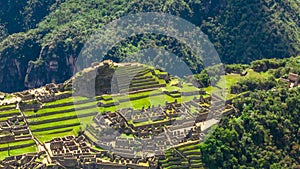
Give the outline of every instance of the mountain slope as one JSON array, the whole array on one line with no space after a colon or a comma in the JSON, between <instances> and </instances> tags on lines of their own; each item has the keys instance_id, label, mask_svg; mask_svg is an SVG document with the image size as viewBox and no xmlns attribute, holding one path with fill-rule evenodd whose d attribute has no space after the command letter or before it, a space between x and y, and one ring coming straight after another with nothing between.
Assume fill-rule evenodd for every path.
<instances>
[{"instance_id":1,"label":"mountain slope","mask_svg":"<svg viewBox=\"0 0 300 169\"><path fill-rule=\"evenodd\" d=\"M299 157L300 153L299 144L299 137L300 133L299 126L299 106L300 100L299 96L300 88L296 88L292 90L282 88L272 91L261 91L251 94L250 97L241 99L236 101L235 105L241 108L241 116L236 118L228 118L223 120L222 126L218 127L212 135L201 148L202 154L202 159L208 168L245 168L249 167L256 168L299 168L300 161Z\"/></svg>"},{"instance_id":2,"label":"mountain slope","mask_svg":"<svg viewBox=\"0 0 300 169\"><path fill-rule=\"evenodd\" d=\"M297 0L278 0L273 2L259 0L251 1L250 0L244 1L234 0L230 1L220 0L207 0L201 1L183 0L177 1L167 0L163 1L151 0L150 1L138 0L133 1L117 0L110 1L104 0L78 0L56 1L50 0L40 5L53 4L49 14L43 19L44 13L40 15L36 12L30 18L37 18L36 22L42 21L35 27L32 25L26 28L34 28L29 30L25 29L18 30L19 33L10 35L0 43L0 59L1 63L0 72L0 90L9 92L28 88L37 87L50 82L63 82L71 76L74 69L75 61L87 38L105 24L119 17L131 13L145 12L152 11L170 13L184 18L201 27L215 45L223 62L230 63L247 63L258 58L273 57L287 57L295 55L300 51L299 46L300 42L299 33L299 9L300 5ZM185 51L181 51L183 59L189 64L194 63L192 70L198 73L201 69L201 62L195 62L190 60L190 52ZM131 51L124 50L120 53L110 52L113 54L105 58L117 61L118 57ZM137 40L127 41L130 43L134 42L135 44L147 41L147 37ZM173 41L165 37L159 40L162 46L167 45L166 41ZM34 7L29 6L27 11L36 11ZM158 40L154 35L153 40ZM2 20L5 15L1 15ZM21 23L20 27L24 27Z\"/></svg>"},{"instance_id":3,"label":"mountain slope","mask_svg":"<svg viewBox=\"0 0 300 169\"><path fill-rule=\"evenodd\" d=\"M211 35L211 39L216 45L224 62L229 63L237 63L235 62L248 63L254 60L265 58L280 58L299 55L300 47L300 2L296 0L291 0L283 1L279 0L273 1L251 0L239 1L235 0L233 1L229 1L223 14L216 17L213 21L206 25L203 25L204 29Z\"/></svg>"}]
</instances>

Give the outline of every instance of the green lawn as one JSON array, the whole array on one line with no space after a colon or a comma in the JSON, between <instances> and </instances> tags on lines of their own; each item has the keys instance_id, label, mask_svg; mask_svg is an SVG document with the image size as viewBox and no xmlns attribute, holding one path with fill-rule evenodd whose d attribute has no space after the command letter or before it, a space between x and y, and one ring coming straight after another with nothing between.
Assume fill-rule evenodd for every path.
<instances>
[{"instance_id":1,"label":"green lawn","mask_svg":"<svg viewBox=\"0 0 300 169\"><path fill-rule=\"evenodd\" d=\"M74 102L86 100L87 100L89 99L85 97L75 96L73 97L71 97L63 99L58 100L51 102L45 103L45 106L59 105L60 104Z\"/></svg>"},{"instance_id":2,"label":"green lawn","mask_svg":"<svg viewBox=\"0 0 300 169\"><path fill-rule=\"evenodd\" d=\"M75 128L71 131L63 132L52 134L35 134L34 132L34 134L38 140L42 142L46 142L51 140L55 138L69 136L76 136L78 135L79 127L79 126L77 127L73 127Z\"/></svg>"},{"instance_id":3,"label":"green lawn","mask_svg":"<svg viewBox=\"0 0 300 169\"><path fill-rule=\"evenodd\" d=\"M32 146L18 149L10 150L10 156L23 155L21 154L32 153L37 152L37 149L36 145L34 145ZM0 153L0 160L2 160L9 156L8 153L8 151L3 151L1 152Z\"/></svg>"},{"instance_id":4,"label":"green lawn","mask_svg":"<svg viewBox=\"0 0 300 169\"><path fill-rule=\"evenodd\" d=\"M238 82L246 78L265 78L270 76L271 75L267 72L256 72L252 69L248 69L247 72L249 73L245 76L242 76L238 74L228 74L224 76L221 76L221 79L217 83L217 87L213 87L211 86L204 88L205 91L210 94L214 92L215 94L217 90L219 90L220 89L216 88L219 87L223 89L227 89L227 94L226 99L230 99L236 97L236 95L235 94L231 94L230 91L231 86L232 86Z\"/></svg>"},{"instance_id":5,"label":"green lawn","mask_svg":"<svg viewBox=\"0 0 300 169\"><path fill-rule=\"evenodd\" d=\"M82 104L79 104L67 106L63 106L54 108L47 108L41 109L36 112L32 111L28 111L24 112L27 117L30 116L37 114L41 114L51 112L57 111L61 111L69 109L80 108L88 106L94 106L92 105L96 106L97 102L92 102L94 101Z\"/></svg>"},{"instance_id":6,"label":"green lawn","mask_svg":"<svg viewBox=\"0 0 300 169\"><path fill-rule=\"evenodd\" d=\"M12 142L8 144L9 143L1 144L0 143L0 148L5 148L9 146L11 147L14 146L28 144L34 143L34 141L32 140L28 140L24 141Z\"/></svg>"},{"instance_id":7,"label":"green lawn","mask_svg":"<svg viewBox=\"0 0 300 169\"><path fill-rule=\"evenodd\" d=\"M131 134L128 135L123 133L123 135L122 133L120 137L123 138L133 138L135 137Z\"/></svg>"},{"instance_id":8,"label":"green lawn","mask_svg":"<svg viewBox=\"0 0 300 169\"><path fill-rule=\"evenodd\" d=\"M225 89L225 88L229 88L233 85L237 83L242 77L238 74L227 74L229 75L221 76L221 78L217 84L218 87Z\"/></svg>"},{"instance_id":9,"label":"green lawn","mask_svg":"<svg viewBox=\"0 0 300 169\"><path fill-rule=\"evenodd\" d=\"M93 107L95 108L92 108L81 110L69 112L56 114L44 116L39 117L35 118L28 119L29 124L30 122L39 121L49 120L58 118L69 117L78 115L82 115L95 112L98 112L98 107Z\"/></svg>"},{"instance_id":10,"label":"green lawn","mask_svg":"<svg viewBox=\"0 0 300 169\"><path fill-rule=\"evenodd\" d=\"M146 107L154 105L154 106L163 105L164 105L166 101L169 102L174 102L176 99L179 103L182 102L187 102L192 100L195 96L182 96L178 98L174 98L171 96L165 94L160 90L165 90L163 89L165 88L157 90L144 92L136 94L131 94L126 96L122 95L123 96L115 96L114 95L113 100L117 101L120 99L125 99L143 96L147 96L149 97L144 98L135 100L125 101L127 102L121 102L120 105L103 108L101 107L99 111L101 112L106 111L114 111L118 109L127 108L142 109L142 107ZM167 87L168 90L176 89L179 87L175 87L174 86L170 87ZM150 96L148 95L152 95L150 94L158 94L160 95ZM192 87L190 88L194 91L195 90L197 90ZM200 97L199 95L196 97Z\"/></svg>"},{"instance_id":11,"label":"green lawn","mask_svg":"<svg viewBox=\"0 0 300 169\"><path fill-rule=\"evenodd\" d=\"M92 116L88 116L90 117L85 117L73 119L61 121L49 123L42 124L36 125L30 125L30 128L33 130L41 128L46 128L55 126L59 126L68 124L72 124L81 123L83 125L85 125L91 123L93 118Z\"/></svg>"},{"instance_id":12,"label":"green lawn","mask_svg":"<svg viewBox=\"0 0 300 169\"><path fill-rule=\"evenodd\" d=\"M261 77L265 78L271 76L268 71L266 72L256 72L252 69L248 69L247 71L248 73L246 77L259 78L263 78Z\"/></svg>"},{"instance_id":13,"label":"green lawn","mask_svg":"<svg viewBox=\"0 0 300 169\"><path fill-rule=\"evenodd\" d=\"M181 91L184 92L192 92L199 91L201 90L191 84L183 84L182 87Z\"/></svg>"},{"instance_id":14,"label":"green lawn","mask_svg":"<svg viewBox=\"0 0 300 169\"><path fill-rule=\"evenodd\" d=\"M167 95L160 95L156 96L151 96L147 98L135 100L132 100L128 102L119 103L121 104L115 107L118 109L131 107L135 109L142 109L142 107L146 107L154 105L155 106L162 105L166 102L164 101L173 102L175 99Z\"/></svg>"},{"instance_id":15,"label":"green lawn","mask_svg":"<svg viewBox=\"0 0 300 169\"><path fill-rule=\"evenodd\" d=\"M67 124L76 124L75 126L71 127L62 127L58 129L55 129L38 132L33 132L34 136L36 136L41 142L48 141L56 137L61 137L69 135L77 136L78 132L80 129L84 130L87 124L91 124L93 121L93 117L91 116L87 117L79 118L67 120L55 122L42 124L38 125L32 125L30 126L31 130L33 130L41 128L46 128L54 126L59 126ZM74 129L71 131L65 131L69 129ZM58 132L54 134L50 134L54 132Z\"/></svg>"},{"instance_id":16,"label":"green lawn","mask_svg":"<svg viewBox=\"0 0 300 169\"><path fill-rule=\"evenodd\" d=\"M0 111L0 115L5 114L16 114L16 113L20 114L19 110L13 109L10 110Z\"/></svg>"}]
</instances>

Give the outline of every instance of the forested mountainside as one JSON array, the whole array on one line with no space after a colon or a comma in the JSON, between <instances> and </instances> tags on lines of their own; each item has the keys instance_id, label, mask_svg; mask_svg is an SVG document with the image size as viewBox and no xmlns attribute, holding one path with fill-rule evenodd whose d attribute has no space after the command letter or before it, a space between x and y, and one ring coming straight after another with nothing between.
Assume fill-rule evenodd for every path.
<instances>
[{"instance_id":1,"label":"forested mountainside","mask_svg":"<svg viewBox=\"0 0 300 169\"><path fill-rule=\"evenodd\" d=\"M26 1L8 0L4 0L0 2L0 22L4 33L6 34L0 34L0 37L4 38L10 34L28 31L28 30L36 27L36 23L37 25L45 16L49 14L49 12L54 10L63 0L34 0Z\"/></svg>"},{"instance_id":2,"label":"forested mountainside","mask_svg":"<svg viewBox=\"0 0 300 169\"><path fill-rule=\"evenodd\" d=\"M248 167L257 168L299 168L300 159L299 138L300 133L299 126L299 113L300 107L299 88L297 88L290 90L286 88L282 88L272 91L263 91L252 93L250 97L237 100L235 104L239 109L240 115L236 118L225 118L222 122L222 126L218 127L201 148L202 155L202 159L208 168L244 168Z\"/></svg>"},{"instance_id":3,"label":"forested mountainside","mask_svg":"<svg viewBox=\"0 0 300 169\"><path fill-rule=\"evenodd\" d=\"M161 1L155 0L136 0L132 1L124 0L67 0L27 1L21 2L6 0L0 2L0 40L0 63L0 90L8 92L37 87L50 82L63 82L71 76L74 68L75 61L88 37L107 23L119 17L130 13L147 12L164 12L179 16L186 19L201 28L208 36L215 46L223 62L228 63L248 63L256 59L277 57L278 58L294 56L300 52L300 21L300 2L296 0L278 0L274 1L254 0L234 0L230 1L224 0L180 0L176 1L168 0ZM191 68L196 73L201 71L201 63L190 60L192 54L185 48L182 48L178 45L167 47L168 41L174 42L176 40L170 38L145 35L144 37L132 38L125 43L132 44L130 48L126 45L119 44L119 47L113 49L106 58L118 61L119 57L124 55L131 50L139 49L142 43L151 43L150 39L158 41L157 45L178 53ZM179 46L180 50L176 50Z\"/></svg>"},{"instance_id":4,"label":"forested mountainside","mask_svg":"<svg viewBox=\"0 0 300 169\"><path fill-rule=\"evenodd\" d=\"M167 154L167 159L161 161L163 166L171 168L183 168L186 162L196 166L200 164L204 164L204 168L211 168L215 169L228 168L262 168L277 169L281 168L296 169L300 167L300 144L299 140L300 132L299 114L300 106L300 90L299 85L291 87L290 83L283 80L293 77L290 75L300 73L300 57L293 57L282 59L265 59L252 62L251 65L239 65L241 64L226 65L226 74L227 85L231 83L230 87L230 94L237 93L249 93L241 97L236 97L232 102L235 108L235 113L230 116L223 116L219 125L214 127L207 136L207 140L201 143L197 143L177 148L178 152L170 150ZM248 74L243 79L233 80L236 76L231 72L237 72L241 73L248 70ZM254 74L249 70L254 70ZM195 157L195 154L199 155Z\"/></svg>"}]
</instances>

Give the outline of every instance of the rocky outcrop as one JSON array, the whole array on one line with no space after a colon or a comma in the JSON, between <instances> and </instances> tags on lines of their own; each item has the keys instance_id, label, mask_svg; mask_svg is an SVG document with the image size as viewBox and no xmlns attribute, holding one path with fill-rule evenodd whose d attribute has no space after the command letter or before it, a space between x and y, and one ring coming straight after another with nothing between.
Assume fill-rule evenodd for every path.
<instances>
[{"instance_id":1,"label":"rocky outcrop","mask_svg":"<svg viewBox=\"0 0 300 169\"><path fill-rule=\"evenodd\" d=\"M113 76L115 72L116 64L109 60L97 64L92 66L92 67L85 69L81 72L80 72L75 76L67 83L72 83L75 94L76 95L85 96L89 97L90 96L92 97L96 95L106 94L111 92L111 83ZM95 87L97 86L102 86L100 87Z\"/></svg>"}]
</instances>

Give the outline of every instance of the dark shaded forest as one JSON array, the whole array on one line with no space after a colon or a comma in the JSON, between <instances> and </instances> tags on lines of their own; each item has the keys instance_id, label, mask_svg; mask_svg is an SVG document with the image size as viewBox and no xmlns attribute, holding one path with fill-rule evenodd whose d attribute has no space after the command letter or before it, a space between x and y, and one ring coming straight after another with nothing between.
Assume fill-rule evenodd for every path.
<instances>
[{"instance_id":1,"label":"dark shaded forest","mask_svg":"<svg viewBox=\"0 0 300 169\"><path fill-rule=\"evenodd\" d=\"M299 55L299 34L300 30L299 25L299 2L295 0L279 0L273 1L251 0L241 1L235 0L231 1L219 0L188 0L172 1L166 0L162 1L152 0L148 1L138 0L133 1L121 0L108 1L104 0L69 0L25 1L19 2L12 0L5 0L0 2L0 51L0 59L1 63L0 70L0 90L8 92L37 87L50 82L60 83L72 76L76 59L89 36L111 21L128 14L143 12L163 12L181 17L198 26L209 38L214 45L224 63L249 63L254 60L265 58L280 58ZM149 46L154 43L148 39L156 41L155 45L179 54L182 59L189 65L194 73L200 73L202 69L200 60L187 49L174 42L173 38L146 35L141 37L133 37L110 51L106 58L116 61L121 57L123 57L132 50L139 50L141 46ZM127 48L130 43L132 48Z\"/></svg>"}]
</instances>

